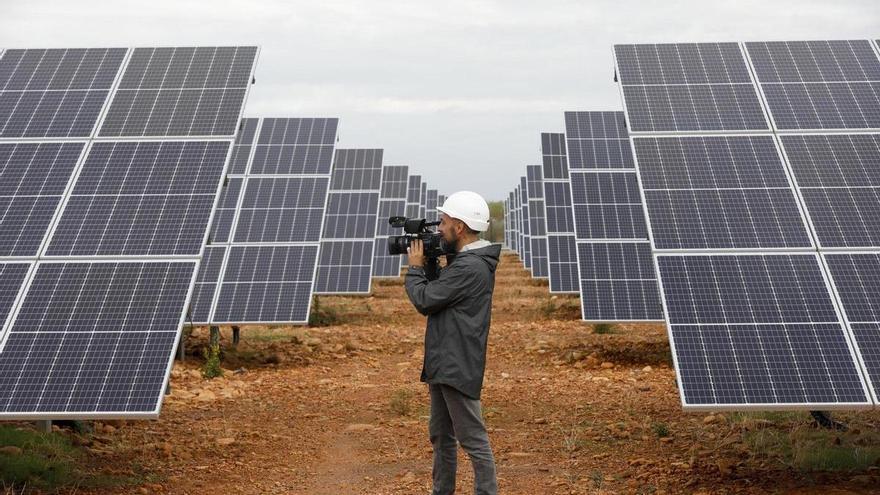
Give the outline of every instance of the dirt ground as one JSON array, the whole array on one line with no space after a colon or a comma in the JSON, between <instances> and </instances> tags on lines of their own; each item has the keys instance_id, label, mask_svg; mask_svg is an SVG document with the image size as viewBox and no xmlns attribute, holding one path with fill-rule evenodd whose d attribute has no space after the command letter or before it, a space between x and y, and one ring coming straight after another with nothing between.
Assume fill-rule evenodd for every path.
<instances>
[{"instance_id":1,"label":"dirt ground","mask_svg":"<svg viewBox=\"0 0 880 495\"><path fill-rule=\"evenodd\" d=\"M880 475L873 456L880 417L876 412L834 415L851 426L848 432L817 431L804 413L738 415L682 412L663 326L618 326L603 334L580 321L577 297L548 295L546 282L531 279L513 254L504 254L497 277L483 405L498 466L501 494L664 493L865 493L880 487ZM224 329L224 377L211 380L201 378L199 355L206 341L206 329L196 329L186 343L190 357L174 367L171 392L157 421L97 424L97 433L84 441L94 468L108 474L148 473L149 482L112 493L170 493L413 494L430 492L431 448L427 438L427 389L419 381L425 320L409 304L399 280L375 282L372 297L321 297L321 307L341 318L338 325L316 328L243 328L240 346L233 349ZM471 493L472 473L465 454L460 453L458 493ZM809 446L817 438L835 450L826 454Z\"/></svg>"}]
</instances>

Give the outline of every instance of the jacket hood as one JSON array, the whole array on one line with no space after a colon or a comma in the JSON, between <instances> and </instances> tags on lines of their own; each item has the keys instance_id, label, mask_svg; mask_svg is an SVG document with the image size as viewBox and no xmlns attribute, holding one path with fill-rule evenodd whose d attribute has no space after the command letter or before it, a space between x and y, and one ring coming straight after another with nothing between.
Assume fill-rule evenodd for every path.
<instances>
[{"instance_id":1,"label":"jacket hood","mask_svg":"<svg viewBox=\"0 0 880 495\"><path fill-rule=\"evenodd\" d=\"M489 267L490 271L494 273L500 258L501 248L501 244L492 244L482 248L468 250L457 254L456 257L469 256L476 256L486 263Z\"/></svg>"}]
</instances>

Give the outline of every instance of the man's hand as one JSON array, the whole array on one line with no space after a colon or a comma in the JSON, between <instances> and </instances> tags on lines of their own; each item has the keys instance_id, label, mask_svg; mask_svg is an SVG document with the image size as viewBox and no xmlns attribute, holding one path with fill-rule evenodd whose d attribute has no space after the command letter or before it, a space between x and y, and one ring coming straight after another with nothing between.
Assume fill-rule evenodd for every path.
<instances>
[{"instance_id":1,"label":"man's hand","mask_svg":"<svg viewBox=\"0 0 880 495\"><path fill-rule=\"evenodd\" d=\"M414 239L410 241L410 246L407 251L408 253L408 264L411 266L423 267L425 262L423 247L423 242L419 239Z\"/></svg>"}]
</instances>

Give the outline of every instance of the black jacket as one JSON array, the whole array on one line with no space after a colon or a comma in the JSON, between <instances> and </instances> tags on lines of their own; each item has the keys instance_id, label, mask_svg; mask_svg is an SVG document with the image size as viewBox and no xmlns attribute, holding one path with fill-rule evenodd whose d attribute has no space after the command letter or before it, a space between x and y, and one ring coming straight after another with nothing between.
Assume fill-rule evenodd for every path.
<instances>
[{"instance_id":1,"label":"black jacket","mask_svg":"<svg viewBox=\"0 0 880 495\"><path fill-rule=\"evenodd\" d=\"M428 280L423 269L413 267L408 271L405 282L407 294L417 310L428 317L425 339L425 353L421 380L428 383L449 385L475 400L480 398L485 366L496 268L502 246L494 244L482 248L465 251L457 254L452 262L440 272L439 279L432 281Z\"/></svg>"}]
</instances>

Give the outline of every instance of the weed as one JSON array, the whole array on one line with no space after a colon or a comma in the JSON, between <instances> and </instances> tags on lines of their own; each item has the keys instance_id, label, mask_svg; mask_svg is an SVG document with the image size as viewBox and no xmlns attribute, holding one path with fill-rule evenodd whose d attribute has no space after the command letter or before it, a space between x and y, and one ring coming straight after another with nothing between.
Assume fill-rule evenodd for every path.
<instances>
[{"instance_id":1,"label":"weed","mask_svg":"<svg viewBox=\"0 0 880 495\"><path fill-rule=\"evenodd\" d=\"M392 394L389 405L392 412L400 416L409 416L412 410L410 403L413 394L410 390L400 388L402 389L396 389Z\"/></svg>"}]
</instances>

